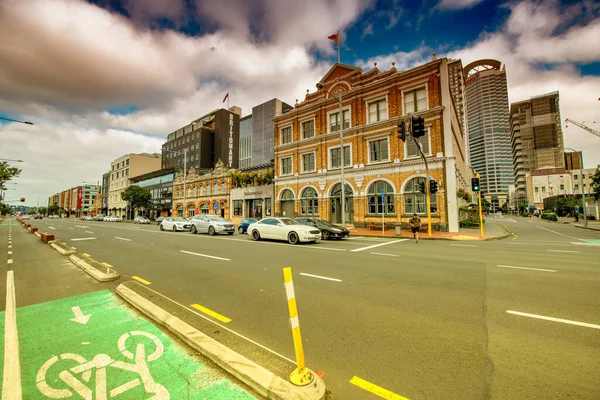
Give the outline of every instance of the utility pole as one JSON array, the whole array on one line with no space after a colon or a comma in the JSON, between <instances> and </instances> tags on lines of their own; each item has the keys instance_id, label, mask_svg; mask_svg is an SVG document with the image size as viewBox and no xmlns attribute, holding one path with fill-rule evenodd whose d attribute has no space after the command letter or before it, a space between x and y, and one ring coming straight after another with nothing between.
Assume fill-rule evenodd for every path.
<instances>
[{"instance_id":1,"label":"utility pole","mask_svg":"<svg viewBox=\"0 0 600 400\"><path fill-rule=\"evenodd\" d=\"M430 201L430 192L429 173L427 160L422 149L422 146L419 139L419 136L415 137L413 130L413 117L411 114L410 119L410 127L411 135L412 139L416 142L419 152L424 162L426 171L425 186L425 191L427 214L428 238L432 236Z\"/></svg>"}]
</instances>

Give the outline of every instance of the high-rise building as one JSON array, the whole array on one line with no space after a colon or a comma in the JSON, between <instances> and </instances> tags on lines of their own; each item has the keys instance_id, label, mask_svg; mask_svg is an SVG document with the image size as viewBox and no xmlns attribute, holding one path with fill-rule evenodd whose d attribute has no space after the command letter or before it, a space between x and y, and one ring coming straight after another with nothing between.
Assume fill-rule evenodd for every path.
<instances>
[{"instance_id":1,"label":"high-rise building","mask_svg":"<svg viewBox=\"0 0 600 400\"><path fill-rule=\"evenodd\" d=\"M273 118L286 112L294 108L276 98L275 98L252 108L252 153L251 168L259 168L263 166L271 165L274 155L274 125Z\"/></svg>"},{"instance_id":2,"label":"high-rise building","mask_svg":"<svg viewBox=\"0 0 600 400\"><path fill-rule=\"evenodd\" d=\"M240 128L239 161L239 169L246 169L251 167L252 155L252 115L249 115L240 119Z\"/></svg>"},{"instance_id":3,"label":"high-rise building","mask_svg":"<svg viewBox=\"0 0 600 400\"><path fill-rule=\"evenodd\" d=\"M534 170L547 167L565 168L564 148L560 117L559 100L559 92L554 92L544 95L533 97L528 100L512 103L510 109L510 130L512 146L512 155L517 196L521 198L525 196L527 190L526 185L526 175Z\"/></svg>"},{"instance_id":4,"label":"high-rise building","mask_svg":"<svg viewBox=\"0 0 600 400\"><path fill-rule=\"evenodd\" d=\"M567 171L580 169L583 168L582 160L582 152L565 152L564 155L565 167Z\"/></svg>"},{"instance_id":5,"label":"high-rise building","mask_svg":"<svg viewBox=\"0 0 600 400\"><path fill-rule=\"evenodd\" d=\"M449 76L450 90L457 117L462 131L465 132L465 120L464 105L465 101L464 96L464 89L465 85L464 78L462 61L458 58L457 60L448 60L448 72Z\"/></svg>"},{"instance_id":6,"label":"high-rise building","mask_svg":"<svg viewBox=\"0 0 600 400\"><path fill-rule=\"evenodd\" d=\"M499 209L506 200L508 195L508 186L514 183L513 167L511 153L509 123L509 110L506 71L504 66L498 60L477 60L464 67L463 72L465 80L465 100L466 128L468 133L470 162L475 172L481 175L480 181L482 194L491 204L493 209Z\"/></svg>"}]
</instances>

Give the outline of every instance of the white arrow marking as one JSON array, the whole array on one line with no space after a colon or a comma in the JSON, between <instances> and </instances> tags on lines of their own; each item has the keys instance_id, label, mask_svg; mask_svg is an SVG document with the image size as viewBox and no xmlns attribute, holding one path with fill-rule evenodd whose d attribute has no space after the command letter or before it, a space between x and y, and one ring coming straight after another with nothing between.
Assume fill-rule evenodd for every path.
<instances>
[{"instance_id":1,"label":"white arrow marking","mask_svg":"<svg viewBox=\"0 0 600 400\"><path fill-rule=\"evenodd\" d=\"M79 306L72 307L72 309L75 316L76 317L70 320L72 321L86 325L91 316L91 314L87 315L84 315Z\"/></svg>"}]
</instances>

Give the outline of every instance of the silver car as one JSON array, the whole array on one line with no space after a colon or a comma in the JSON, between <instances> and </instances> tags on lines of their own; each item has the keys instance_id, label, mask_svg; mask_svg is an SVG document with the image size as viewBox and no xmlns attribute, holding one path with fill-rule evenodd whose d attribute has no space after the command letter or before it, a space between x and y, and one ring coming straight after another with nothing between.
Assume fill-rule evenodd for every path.
<instances>
[{"instance_id":1,"label":"silver car","mask_svg":"<svg viewBox=\"0 0 600 400\"><path fill-rule=\"evenodd\" d=\"M190 219L190 223L192 224L191 231L193 233L207 233L211 235L218 234L226 234L233 235L235 231L235 225L229 221L217 215L199 214Z\"/></svg>"}]
</instances>

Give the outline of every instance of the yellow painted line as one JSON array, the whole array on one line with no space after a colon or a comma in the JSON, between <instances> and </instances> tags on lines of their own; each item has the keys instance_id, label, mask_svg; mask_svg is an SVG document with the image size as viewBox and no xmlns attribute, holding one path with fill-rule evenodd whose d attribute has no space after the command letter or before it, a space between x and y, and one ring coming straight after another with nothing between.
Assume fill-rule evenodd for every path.
<instances>
[{"instance_id":1,"label":"yellow painted line","mask_svg":"<svg viewBox=\"0 0 600 400\"><path fill-rule=\"evenodd\" d=\"M71 249L76 250L76 247L71 247Z\"/></svg>"},{"instance_id":2,"label":"yellow painted line","mask_svg":"<svg viewBox=\"0 0 600 400\"><path fill-rule=\"evenodd\" d=\"M394 393L381 387L364 380L356 376L354 376L349 382L353 384L358 387L376 395L384 399L389 400L409 400L404 397Z\"/></svg>"},{"instance_id":3,"label":"yellow painted line","mask_svg":"<svg viewBox=\"0 0 600 400\"><path fill-rule=\"evenodd\" d=\"M215 312L202 306L198 304L193 304L190 306L224 323L228 323L232 320L231 319Z\"/></svg>"},{"instance_id":4,"label":"yellow painted line","mask_svg":"<svg viewBox=\"0 0 600 400\"><path fill-rule=\"evenodd\" d=\"M87 257L90 257L90 254L86 253L83 253L81 254Z\"/></svg>"},{"instance_id":5,"label":"yellow painted line","mask_svg":"<svg viewBox=\"0 0 600 400\"><path fill-rule=\"evenodd\" d=\"M143 279L144 278L141 278L137 276L132 276L132 278L144 284L149 285L152 283L148 281Z\"/></svg>"},{"instance_id":6,"label":"yellow painted line","mask_svg":"<svg viewBox=\"0 0 600 400\"><path fill-rule=\"evenodd\" d=\"M113 268L114 267L110 264L105 262L101 262L101 264L109 268Z\"/></svg>"}]
</instances>

